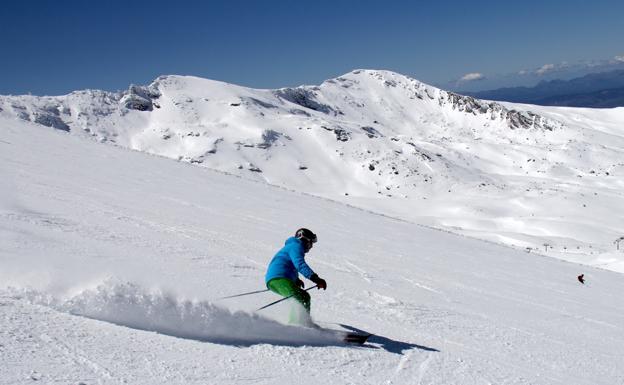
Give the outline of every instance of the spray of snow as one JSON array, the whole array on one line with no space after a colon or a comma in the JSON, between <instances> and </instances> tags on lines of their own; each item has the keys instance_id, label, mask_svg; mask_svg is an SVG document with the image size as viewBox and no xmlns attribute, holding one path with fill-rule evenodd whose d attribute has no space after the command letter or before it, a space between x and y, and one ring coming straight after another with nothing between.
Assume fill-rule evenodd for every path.
<instances>
[{"instance_id":1,"label":"spray of snow","mask_svg":"<svg viewBox=\"0 0 624 385\"><path fill-rule=\"evenodd\" d=\"M318 346L337 345L341 343L340 334L325 330L286 325L254 313L239 311L234 312L210 302L179 298L174 294L157 289L149 290L133 283L119 283L112 280L108 280L93 288L88 288L69 298L60 298L34 291L24 292L24 296L32 302L50 307L63 312L141 330L150 331L176 337L208 342L241 345L250 345L263 343L293 346L309 345Z\"/></svg>"}]
</instances>

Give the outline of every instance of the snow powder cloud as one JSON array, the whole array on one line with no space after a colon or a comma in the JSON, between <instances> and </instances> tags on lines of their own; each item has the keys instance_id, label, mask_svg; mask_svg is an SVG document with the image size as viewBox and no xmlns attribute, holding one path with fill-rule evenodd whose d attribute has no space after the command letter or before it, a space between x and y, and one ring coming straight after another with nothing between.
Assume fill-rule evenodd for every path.
<instances>
[{"instance_id":1,"label":"snow powder cloud","mask_svg":"<svg viewBox=\"0 0 624 385\"><path fill-rule=\"evenodd\" d=\"M35 291L23 291L22 296L35 303L51 307L62 312L111 323L135 329L155 332L166 335L194 340L228 344L249 345L267 343L277 345L297 346L306 345L318 346L339 345L343 344L341 334L333 331L284 325L276 321L256 314L239 311L233 312L225 308L206 301L194 301L181 299L171 293L167 293L157 289L149 290L132 283L118 283L108 279L93 289L87 289L70 298L58 298L49 294ZM15 289L14 293L18 295L20 291Z\"/></svg>"}]
</instances>

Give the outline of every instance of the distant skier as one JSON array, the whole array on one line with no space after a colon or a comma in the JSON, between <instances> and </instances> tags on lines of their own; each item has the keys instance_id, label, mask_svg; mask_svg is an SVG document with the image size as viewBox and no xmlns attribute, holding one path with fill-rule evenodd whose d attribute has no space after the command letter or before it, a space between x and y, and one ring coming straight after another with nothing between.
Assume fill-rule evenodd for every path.
<instances>
[{"instance_id":1,"label":"distant skier","mask_svg":"<svg viewBox=\"0 0 624 385\"><path fill-rule=\"evenodd\" d=\"M305 260L305 255L317 241L317 236L311 231L305 228L301 228L296 231L295 236L287 239L284 247L277 252L269 264L265 278L266 285L268 289L284 297L293 296L293 298L303 306L306 312L302 312L295 308L291 309L290 322L307 326L316 326L312 321L310 315L310 308L311 304L310 295L302 289L304 285L303 281L299 279L299 273L316 284L319 289L327 289L326 281L318 276L307 264Z\"/></svg>"},{"instance_id":2,"label":"distant skier","mask_svg":"<svg viewBox=\"0 0 624 385\"><path fill-rule=\"evenodd\" d=\"M580 283L584 284L585 282L584 278L584 274L582 274L577 277L577 278Z\"/></svg>"}]
</instances>

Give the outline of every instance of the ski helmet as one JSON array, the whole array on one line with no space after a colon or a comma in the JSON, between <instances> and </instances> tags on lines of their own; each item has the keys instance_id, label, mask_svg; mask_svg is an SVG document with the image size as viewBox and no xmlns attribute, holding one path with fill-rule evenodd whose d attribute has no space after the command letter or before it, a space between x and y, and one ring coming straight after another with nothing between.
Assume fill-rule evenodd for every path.
<instances>
[{"instance_id":1,"label":"ski helmet","mask_svg":"<svg viewBox=\"0 0 624 385\"><path fill-rule=\"evenodd\" d=\"M298 239L303 239L307 240L311 243L316 243L317 241L317 236L310 230L305 228L301 228L296 231L295 236Z\"/></svg>"}]
</instances>

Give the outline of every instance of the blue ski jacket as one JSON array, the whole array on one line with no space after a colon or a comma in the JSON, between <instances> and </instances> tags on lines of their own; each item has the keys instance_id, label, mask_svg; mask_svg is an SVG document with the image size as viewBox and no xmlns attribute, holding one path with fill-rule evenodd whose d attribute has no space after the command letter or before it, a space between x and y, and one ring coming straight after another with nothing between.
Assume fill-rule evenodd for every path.
<instances>
[{"instance_id":1,"label":"blue ski jacket","mask_svg":"<svg viewBox=\"0 0 624 385\"><path fill-rule=\"evenodd\" d=\"M265 277L265 283L268 283L271 279L278 278L286 278L295 281L298 279L298 273L301 273L305 278L309 279L314 273L312 269L306 264L304 257L305 253L302 241L294 237L291 237L286 240L284 247L277 252L269 264Z\"/></svg>"}]
</instances>

